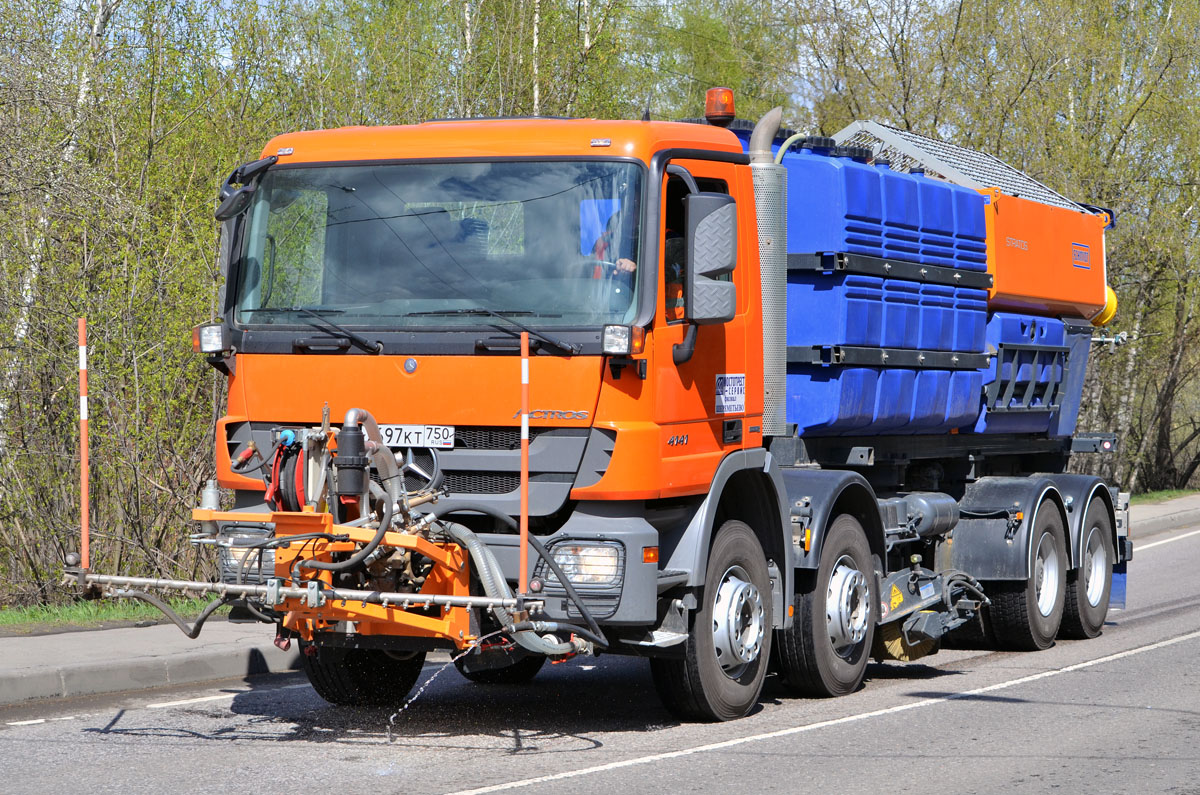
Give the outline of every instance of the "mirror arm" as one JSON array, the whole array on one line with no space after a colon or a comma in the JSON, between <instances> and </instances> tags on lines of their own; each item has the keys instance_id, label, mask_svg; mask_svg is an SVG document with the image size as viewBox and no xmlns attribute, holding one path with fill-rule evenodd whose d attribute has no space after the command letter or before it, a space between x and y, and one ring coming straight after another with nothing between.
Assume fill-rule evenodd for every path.
<instances>
[{"instance_id":1,"label":"mirror arm","mask_svg":"<svg viewBox=\"0 0 1200 795\"><path fill-rule=\"evenodd\" d=\"M689 361L692 357L694 353L698 328L697 324L689 322L684 341L673 345L673 360L676 365L681 365Z\"/></svg>"},{"instance_id":2,"label":"mirror arm","mask_svg":"<svg viewBox=\"0 0 1200 795\"><path fill-rule=\"evenodd\" d=\"M668 164L665 169L666 173L680 177L685 183L690 193L699 193L700 191L694 177L683 167L676 164Z\"/></svg>"}]
</instances>

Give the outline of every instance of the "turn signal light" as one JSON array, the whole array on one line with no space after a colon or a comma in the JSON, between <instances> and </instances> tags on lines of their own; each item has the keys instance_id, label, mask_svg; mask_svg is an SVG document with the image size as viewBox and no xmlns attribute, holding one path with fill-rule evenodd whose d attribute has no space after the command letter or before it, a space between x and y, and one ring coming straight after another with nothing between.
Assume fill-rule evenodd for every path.
<instances>
[{"instance_id":1,"label":"turn signal light","mask_svg":"<svg viewBox=\"0 0 1200 795\"><path fill-rule=\"evenodd\" d=\"M714 126L727 127L735 117L734 95L731 89L723 87L713 87L706 92L705 117L708 122Z\"/></svg>"}]
</instances>

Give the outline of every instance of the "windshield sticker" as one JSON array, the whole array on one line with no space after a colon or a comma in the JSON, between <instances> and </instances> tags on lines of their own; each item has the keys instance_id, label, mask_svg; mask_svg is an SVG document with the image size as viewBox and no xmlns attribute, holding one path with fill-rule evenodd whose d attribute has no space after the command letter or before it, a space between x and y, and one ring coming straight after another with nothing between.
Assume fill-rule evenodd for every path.
<instances>
[{"instance_id":1,"label":"windshield sticker","mask_svg":"<svg viewBox=\"0 0 1200 795\"><path fill-rule=\"evenodd\" d=\"M716 379L716 414L745 413L745 374L717 374Z\"/></svg>"}]
</instances>

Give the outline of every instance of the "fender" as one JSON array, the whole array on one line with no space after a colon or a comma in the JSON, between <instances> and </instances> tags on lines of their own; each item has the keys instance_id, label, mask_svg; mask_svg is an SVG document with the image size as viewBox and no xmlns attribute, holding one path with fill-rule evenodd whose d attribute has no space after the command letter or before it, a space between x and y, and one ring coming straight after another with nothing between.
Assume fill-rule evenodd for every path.
<instances>
[{"instance_id":1,"label":"fender","mask_svg":"<svg viewBox=\"0 0 1200 795\"><path fill-rule=\"evenodd\" d=\"M773 590L773 626L783 628L791 623L784 606L792 599L793 587L791 532L786 520L787 514L784 486L773 458L764 448L733 451L723 459L716 472L708 491L670 554L664 569L688 571L687 586L702 587L707 574L708 553L711 545L718 505L730 479L740 472L761 473L764 486L777 519L768 528L755 528L756 532L774 535L776 554L772 554L771 538L762 538L764 552L779 570L780 578Z\"/></svg>"},{"instance_id":2,"label":"fender","mask_svg":"<svg viewBox=\"0 0 1200 795\"><path fill-rule=\"evenodd\" d=\"M793 468L787 468L781 473L786 489L789 509L785 516L789 516L796 531L794 543L797 568L815 570L819 565L826 530L832 520L842 513L849 513L855 516L863 526L872 553L877 556L883 574L887 573L886 548L882 521L873 489L862 475L852 471ZM810 543L806 553L803 532L806 528L811 534Z\"/></svg>"},{"instance_id":3,"label":"fender","mask_svg":"<svg viewBox=\"0 0 1200 795\"><path fill-rule=\"evenodd\" d=\"M1078 569L1082 561L1082 541L1084 520L1093 500L1098 499L1103 503L1108 514L1112 531L1113 551L1118 549L1115 509L1112 495L1107 486L1100 478L1087 475L1063 474L1045 474L1056 486L1062 494L1067 507L1068 519L1068 549L1072 570Z\"/></svg>"},{"instance_id":4,"label":"fender","mask_svg":"<svg viewBox=\"0 0 1200 795\"><path fill-rule=\"evenodd\" d=\"M981 580L1027 580L1032 570L1032 539L1031 528L1036 526L1039 510L1058 510L1069 533L1070 523L1065 507L1065 502L1054 481L1044 476L1022 477L984 477L970 485L960 503L963 516L944 544L938 545L939 568L957 568ZM1023 518L1015 528L1010 530L1007 516L982 518L970 518L969 512L986 513L1011 510L1023 512Z\"/></svg>"}]
</instances>

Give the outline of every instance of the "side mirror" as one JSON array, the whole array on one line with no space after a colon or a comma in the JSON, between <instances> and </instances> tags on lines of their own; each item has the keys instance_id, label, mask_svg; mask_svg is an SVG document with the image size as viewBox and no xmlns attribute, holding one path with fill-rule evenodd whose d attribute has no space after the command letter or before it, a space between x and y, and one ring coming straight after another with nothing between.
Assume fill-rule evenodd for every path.
<instances>
[{"instance_id":1,"label":"side mirror","mask_svg":"<svg viewBox=\"0 0 1200 795\"><path fill-rule=\"evenodd\" d=\"M235 190L223 199L213 214L218 221L225 222L244 212L248 207L257 187L255 184L249 184Z\"/></svg>"},{"instance_id":2,"label":"side mirror","mask_svg":"<svg viewBox=\"0 0 1200 795\"><path fill-rule=\"evenodd\" d=\"M270 166L275 164L279 158L273 155L241 165L232 172L222 185L218 193L219 204L214 214L218 221L224 222L244 212L249 205L257 186L257 178ZM240 188L234 188L234 184L241 184Z\"/></svg>"},{"instance_id":3,"label":"side mirror","mask_svg":"<svg viewBox=\"0 0 1200 795\"><path fill-rule=\"evenodd\" d=\"M727 194L702 192L689 194L684 199L687 229L688 267L686 314L688 320L696 324L711 324L728 322L734 317L736 306L736 289L732 280L718 280L732 273L736 265L737 245L737 221L735 200Z\"/></svg>"}]
</instances>

